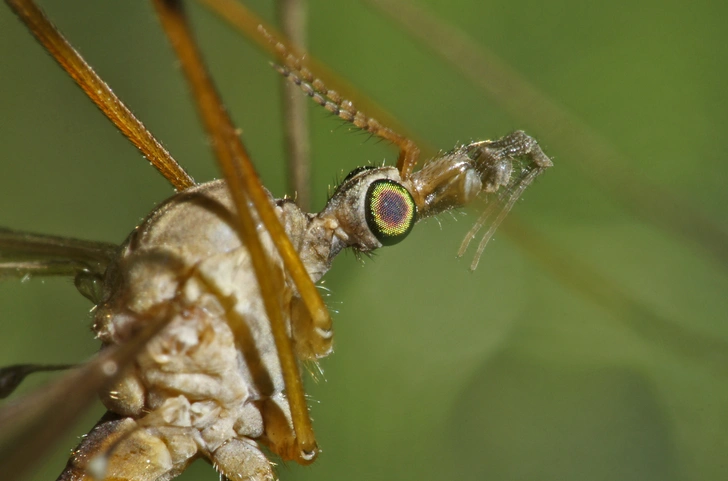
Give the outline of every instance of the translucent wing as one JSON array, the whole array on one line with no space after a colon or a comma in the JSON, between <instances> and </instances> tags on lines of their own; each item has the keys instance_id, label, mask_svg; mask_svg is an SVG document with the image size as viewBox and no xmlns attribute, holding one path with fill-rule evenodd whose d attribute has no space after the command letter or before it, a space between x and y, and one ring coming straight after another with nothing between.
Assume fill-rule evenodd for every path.
<instances>
[{"instance_id":1,"label":"translucent wing","mask_svg":"<svg viewBox=\"0 0 728 481\"><path fill-rule=\"evenodd\" d=\"M36 465L38 459L42 457L60 435L66 431L95 399L99 390L113 382L127 364L132 361L149 340L162 329L171 318L172 314L160 309L154 317L149 317L144 327L130 342L105 349L92 360L72 370L45 387L3 406L0 410L0 425L2 429L0 436L0 463L7 479L17 479Z\"/></svg>"},{"instance_id":2,"label":"translucent wing","mask_svg":"<svg viewBox=\"0 0 728 481\"><path fill-rule=\"evenodd\" d=\"M0 227L0 279L8 277L18 277L22 278L29 275L51 275L74 276L82 272L101 275L115 254L116 246L112 244L16 231Z\"/></svg>"}]
</instances>

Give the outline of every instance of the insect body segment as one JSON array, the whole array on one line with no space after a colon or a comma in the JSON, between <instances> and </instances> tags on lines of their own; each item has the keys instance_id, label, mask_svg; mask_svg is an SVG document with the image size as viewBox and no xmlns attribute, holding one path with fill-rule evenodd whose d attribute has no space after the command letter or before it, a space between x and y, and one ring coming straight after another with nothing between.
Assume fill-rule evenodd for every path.
<instances>
[{"instance_id":1,"label":"insect body segment","mask_svg":"<svg viewBox=\"0 0 728 481\"><path fill-rule=\"evenodd\" d=\"M96 310L94 330L106 345L125 344L148 313L163 304L173 304L175 315L167 329L146 345L133 364L103 398L106 405L117 417L96 427L91 437L122 436L109 453L105 477L150 481L177 475L195 458L205 457L230 478L239 473L260 480L273 478L270 464L262 471L260 460L266 459L255 443L260 443L283 458L305 463L311 460L301 456L277 348L253 269L250 251L237 234L232 200L225 182L214 181L180 193L161 205L126 241L104 278L104 298ZM306 214L291 202L269 200L297 249L311 279L316 281L328 270L335 255L350 244L367 251L379 246L362 221L364 183L358 181L339 191L320 214ZM260 237L282 289L279 293L285 327L300 359L317 359L331 352L331 333L314 333L290 275L286 271L268 233ZM70 461L67 474L87 472L89 458L102 444L80 447ZM396 169L384 167L383 172L368 171L370 178L379 179L398 175ZM242 464L235 459L257 460Z\"/></svg>"}]
</instances>

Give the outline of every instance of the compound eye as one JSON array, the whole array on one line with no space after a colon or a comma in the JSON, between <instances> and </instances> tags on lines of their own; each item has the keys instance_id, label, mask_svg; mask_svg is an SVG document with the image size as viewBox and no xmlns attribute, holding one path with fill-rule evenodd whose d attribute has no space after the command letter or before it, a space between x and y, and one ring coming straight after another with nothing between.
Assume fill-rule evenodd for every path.
<instances>
[{"instance_id":1,"label":"compound eye","mask_svg":"<svg viewBox=\"0 0 728 481\"><path fill-rule=\"evenodd\" d=\"M367 191L365 199L365 214L368 227L377 239L385 246L396 244L404 239L412 229L416 220L416 205L409 191L399 183L386 179L381 179L372 182Z\"/></svg>"}]
</instances>

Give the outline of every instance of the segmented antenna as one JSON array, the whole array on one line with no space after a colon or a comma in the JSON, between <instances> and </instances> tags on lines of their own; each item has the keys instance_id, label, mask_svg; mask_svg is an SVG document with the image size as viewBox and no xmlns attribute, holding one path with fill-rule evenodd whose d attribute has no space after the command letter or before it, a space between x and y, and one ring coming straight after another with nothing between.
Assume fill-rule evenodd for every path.
<instances>
[{"instance_id":1,"label":"segmented antenna","mask_svg":"<svg viewBox=\"0 0 728 481\"><path fill-rule=\"evenodd\" d=\"M261 26L257 29L274 47L285 65L272 64L277 71L296 85L307 95L312 98L315 102L343 120L352 124L356 127L395 144L400 150L397 166L403 179L409 177L419 157L419 149L413 141L397 133L393 130L383 125L378 121L356 108L352 101L345 99L337 92L326 87L321 79L316 78L310 70L302 65L301 60L288 50L284 44L278 41Z\"/></svg>"}]
</instances>

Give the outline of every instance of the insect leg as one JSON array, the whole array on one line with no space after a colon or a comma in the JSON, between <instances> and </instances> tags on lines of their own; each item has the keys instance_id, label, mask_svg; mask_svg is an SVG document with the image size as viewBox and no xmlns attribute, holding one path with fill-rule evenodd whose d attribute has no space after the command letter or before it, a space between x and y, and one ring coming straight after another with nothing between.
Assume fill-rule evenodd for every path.
<instances>
[{"instance_id":1,"label":"insect leg","mask_svg":"<svg viewBox=\"0 0 728 481\"><path fill-rule=\"evenodd\" d=\"M214 87L196 46L183 9L179 1L154 0L154 4L162 24L177 53L186 76L189 81L205 127L212 140L213 147L226 180L237 211L239 235L249 250L267 314L269 318L282 370L301 459L313 460L318 451L306 403L298 365L283 318L278 294L280 290L273 280L271 263L257 234L258 221L253 218L254 211L270 234L289 274L293 280L313 319L318 325L330 326L331 319L321 298L273 210L267 193L262 186L246 151Z\"/></svg>"},{"instance_id":2,"label":"insect leg","mask_svg":"<svg viewBox=\"0 0 728 481\"><path fill-rule=\"evenodd\" d=\"M178 191L195 185L194 181L161 144L121 101L47 18L43 12L30 0L6 0L6 2L26 25L37 39L104 114L141 152Z\"/></svg>"},{"instance_id":3,"label":"insect leg","mask_svg":"<svg viewBox=\"0 0 728 481\"><path fill-rule=\"evenodd\" d=\"M322 328L314 324L312 319L305 307L299 298L293 298L291 305L291 319L292 335L294 342L294 347L297 355L300 359L313 361L326 356L332 352L333 330L331 326L327 329Z\"/></svg>"}]
</instances>

